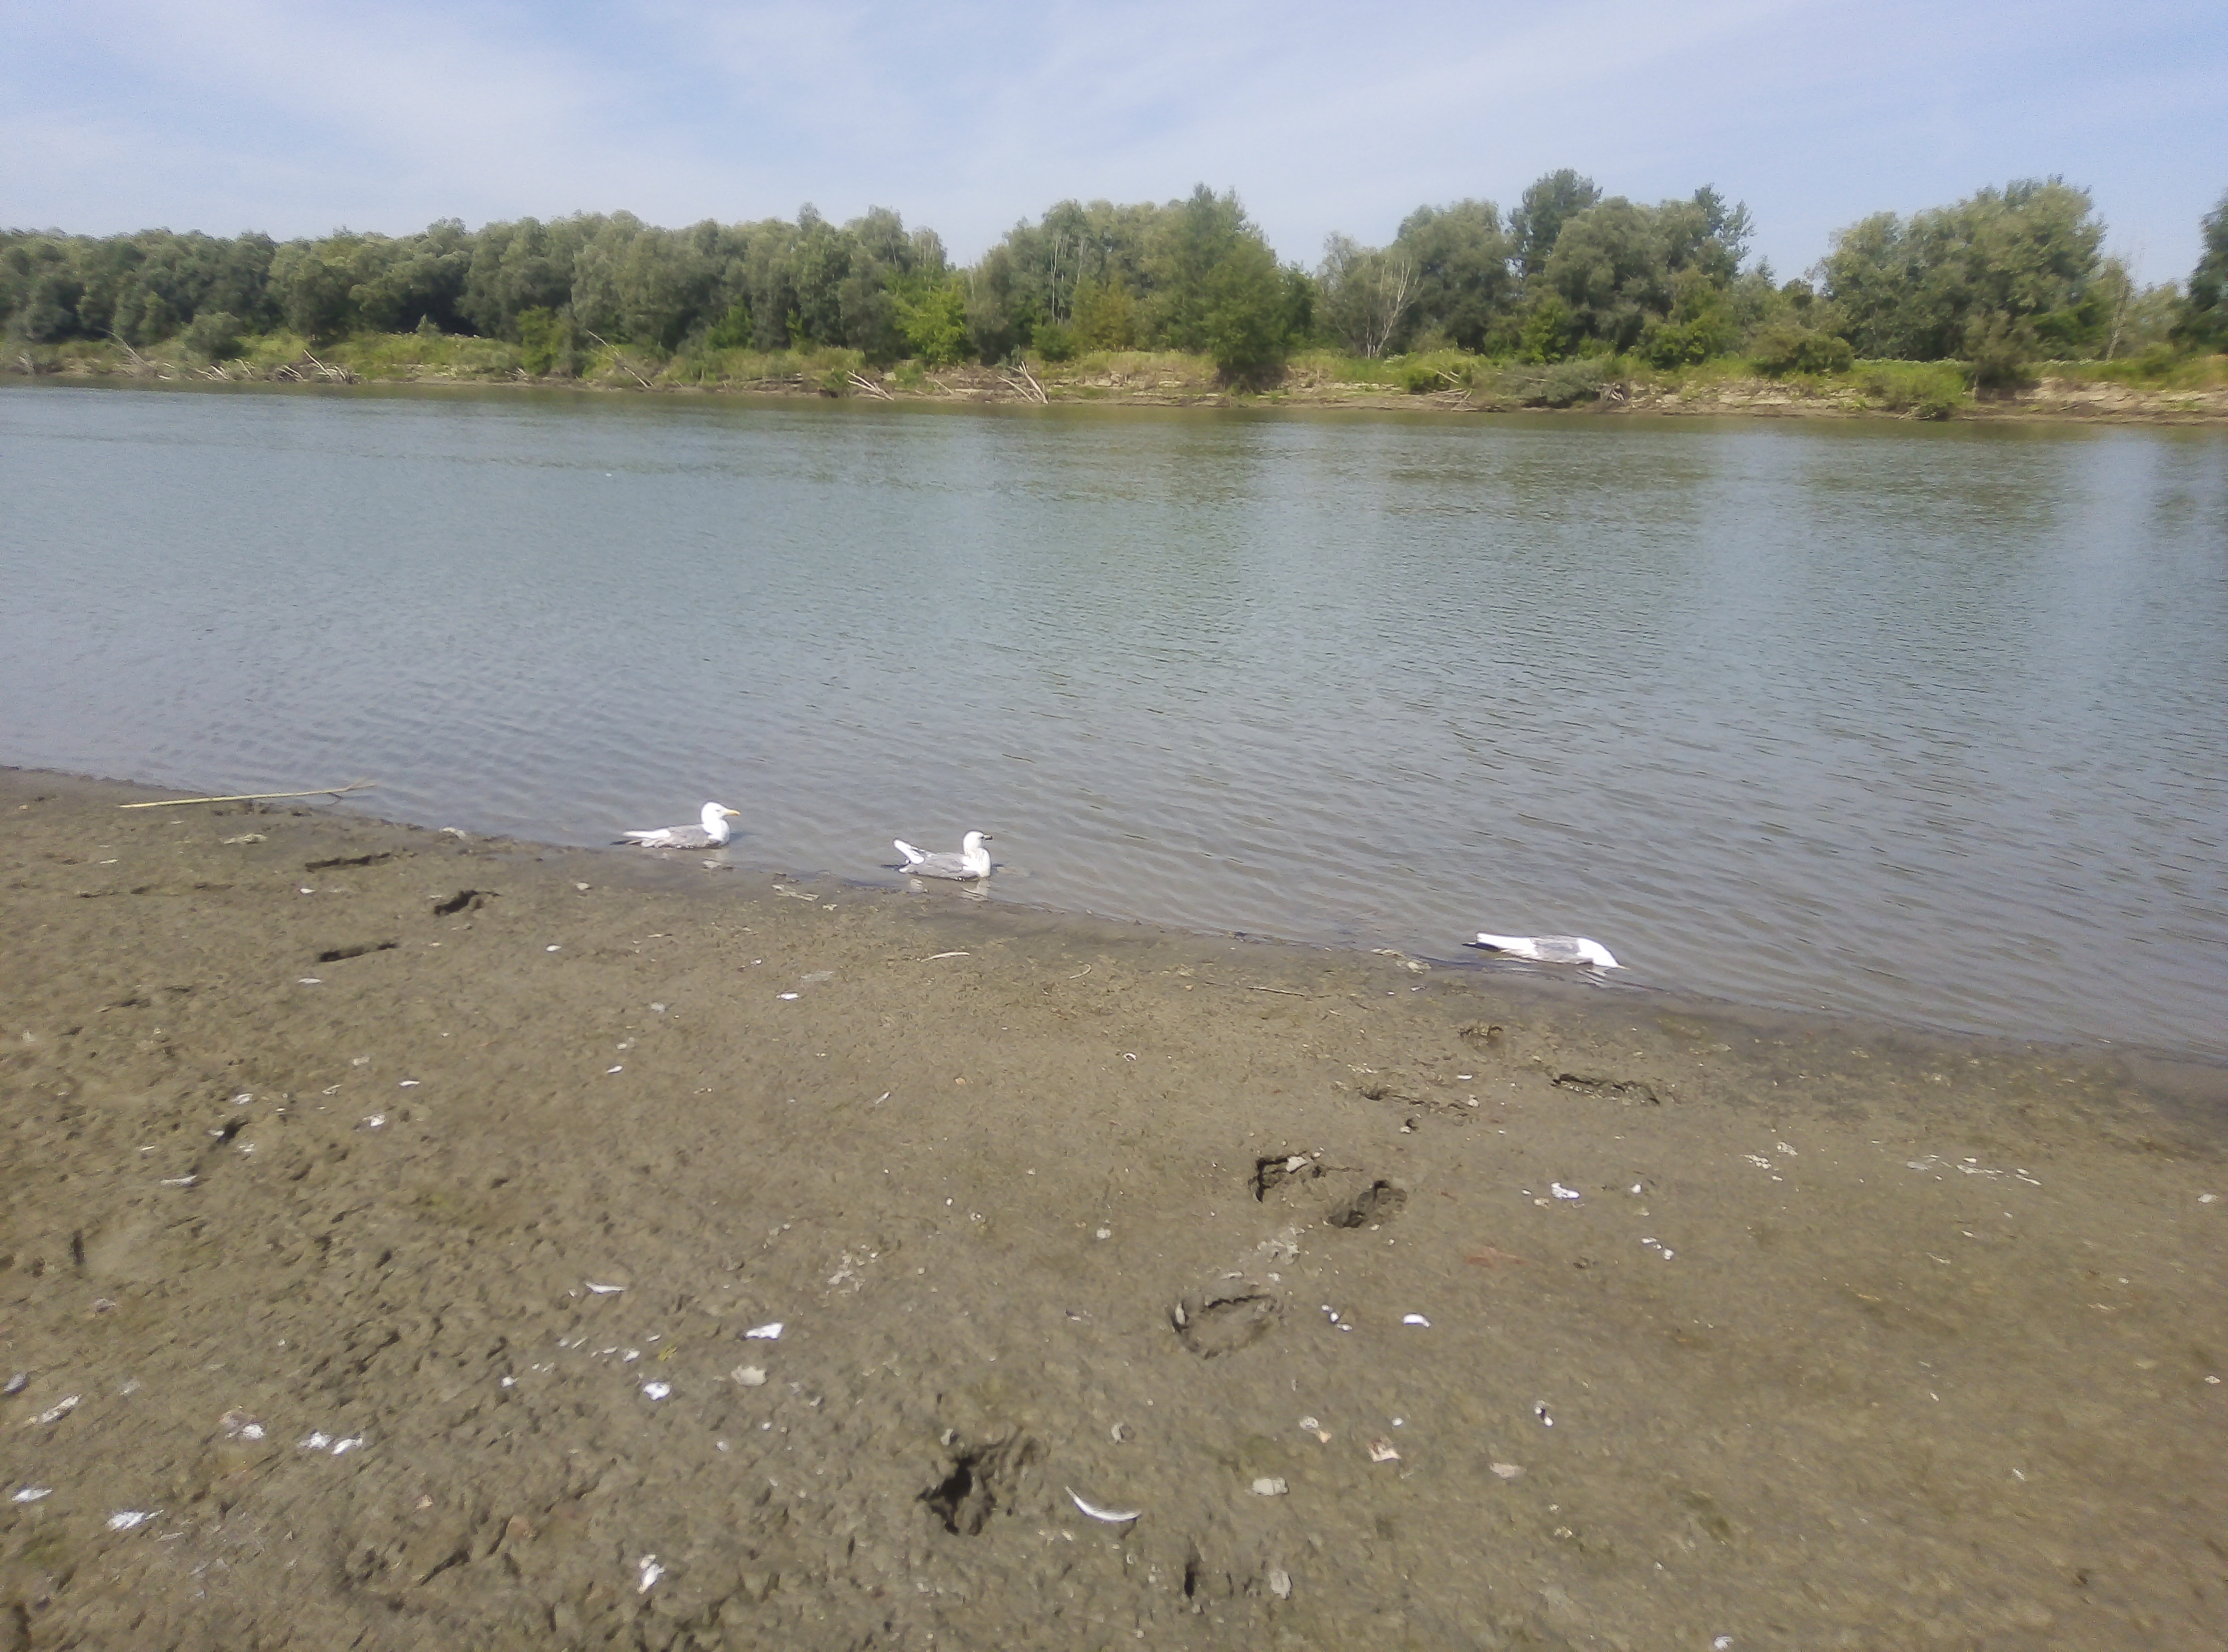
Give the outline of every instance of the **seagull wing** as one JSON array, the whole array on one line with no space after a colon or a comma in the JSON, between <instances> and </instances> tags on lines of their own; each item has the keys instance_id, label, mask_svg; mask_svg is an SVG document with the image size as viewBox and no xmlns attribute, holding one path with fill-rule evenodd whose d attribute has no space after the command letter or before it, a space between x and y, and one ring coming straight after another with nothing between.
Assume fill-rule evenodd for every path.
<instances>
[{"instance_id":1,"label":"seagull wing","mask_svg":"<svg viewBox=\"0 0 2228 1652\"><path fill-rule=\"evenodd\" d=\"M627 831L623 834L623 840L637 847L661 848L699 849L714 846L714 840L702 826L682 826Z\"/></svg>"},{"instance_id":2,"label":"seagull wing","mask_svg":"<svg viewBox=\"0 0 2228 1652\"><path fill-rule=\"evenodd\" d=\"M972 880L976 874L967 867L962 856L954 853L938 852L926 855L919 861L910 865L906 870L916 875L964 880Z\"/></svg>"}]
</instances>

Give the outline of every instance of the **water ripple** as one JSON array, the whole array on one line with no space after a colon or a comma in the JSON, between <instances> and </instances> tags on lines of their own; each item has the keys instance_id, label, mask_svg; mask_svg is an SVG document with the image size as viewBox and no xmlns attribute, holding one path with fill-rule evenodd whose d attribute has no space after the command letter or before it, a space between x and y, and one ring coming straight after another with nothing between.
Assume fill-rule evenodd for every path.
<instances>
[{"instance_id":1,"label":"water ripple","mask_svg":"<svg viewBox=\"0 0 2228 1652\"><path fill-rule=\"evenodd\" d=\"M660 400L100 393L40 387L1 392L0 759L229 789L284 788L376 773L380 810L412 820L588 843L719 794L749 810L736 855L751 864L873 876L897 833L943 843L972 825L996 831L1008 893L1047 906L1207 928L1444 953L1476 927L1598 934L1647 982L1693 992L2020 1036L2119 1041L2227 1060L2228 785L2228 443L2208 432L1310 418L730 407Z\"/></svg>"}]
</instances>

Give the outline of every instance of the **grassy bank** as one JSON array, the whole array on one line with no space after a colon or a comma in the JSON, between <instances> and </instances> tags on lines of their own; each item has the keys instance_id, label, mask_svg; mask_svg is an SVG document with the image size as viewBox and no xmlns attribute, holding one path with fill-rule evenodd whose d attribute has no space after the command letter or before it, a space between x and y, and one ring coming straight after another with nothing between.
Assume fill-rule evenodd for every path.
<instances>
[{"instance_id":1,"label":"grassy bank","mask_svg":"<svg viewBox=\"0 0 2228 1652\"><path fill-rule=\"evenodd\" d=\"M859 351L818 348L768 352L688 346L669 354L594 340L555 360L503 341L428 332L360 335L324 344L283 332L246 338L223 359L202 357L175 342L139 350L112 340L16 348L0 364L7 376L249 382L519 384L611 389L977 401L1431 407L1450 411L1564 409L1668 413L1866 414L1935 419L2016 416L2186 421L2228 419L2228 356L2152 352L2112 362L2037 362L2020 386L1976 393L1965 363L1858 360L1845 372L1771 375L1750 359L1730 356L1666 370L1627 356L1589 356L1553 363L1514 363L1448 349L1373 360L1324 349L1296 353L1273 382L1244 390L1223 382L1208 357L1171 351L1096 351L1057 363L1028 357L1008 366L871 367Z\"/></svg>"}]
</instances>

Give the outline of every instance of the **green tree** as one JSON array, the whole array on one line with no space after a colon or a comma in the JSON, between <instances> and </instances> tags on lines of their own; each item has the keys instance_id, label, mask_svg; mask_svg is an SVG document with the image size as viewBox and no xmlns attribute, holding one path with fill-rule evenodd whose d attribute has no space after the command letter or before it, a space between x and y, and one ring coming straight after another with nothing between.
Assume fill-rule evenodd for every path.
<instances>
[{"instance_id":1,"label":"green tree","mask_svg":"<svg viewBox=\"0 0 2228 1652\"><path fill-rule=\"evenodd\" d=\"M1519 206L1510 214L1510 229L1518 272L1527 280L1543 273L1565 222L1604 199L1598 186L1569 168L1541 176L1525 190Z\"/></svg>"},{"instance_id":2,"label":"green tree","mask_svg":"<svg viewBox=\"0 0 2228 1652\"><path fill-rule=\"evenodd\" d=\"M1650 317L1667 314L1671 302L1670 272L1652 211L1621 197L1611 197L1575 214L1562 227L1543 272L1547 285L1564 301L1579 337L1599 339L1621 350L1636 342Z\"/></svg>"},{"instance_id":3,"label":"green tree","mask_svg":"<svg viewBox=\"0 0 2228 1652\"><path fill-rule=\"evenodd\" d=\"M2201 221L2204 249L2189 280L2184 314L2175 335L2183 342L2196 348L2212 350L2228 349L2228 193L2224 194L2211 213Z\"/></svg>"},{"instance_id":4,"label":"green tree","mask_svg":"<svg viewBox=\"0 0 2228 1652\"><path fill-rule=\"evenodd\" d=\"M966 356L969 341L966 287L958 278L946 271L901 278L893 287L901 334L912 355L926 366L939 367L957 363Z\"/></svg>"},{"instance_id":5,"label":"green tree","mask_svg":"<svg viewBox=\"0 0 2228 1652\"><path fill-rule=\"evenodd\" d=\"M1316 278L1321 298L1318 311L1321 323L1348 353L1368 358L1380 357L1405 319L1418 291L1414 264L1399 253L1364 247L1343 234L1335 233L1326 238L1324 256Z\"/></svg>"},{"instance_id":6,"label":"green tree","mask_svg":"<svg viewBox=\"0 0 2228 1652\"><path fill-rule=\"evenodd\" d=\"M1562 362L1572 352L1579 336L1579 329L1566 304L1551 290L1535 298L1523 317L1520 334L1520 353L1524 362L1543 364Z\"/></svg>"},{"instance_id":7,"label":"green tree","mask_svg":"<svg viewBox=\"0 0 2228 1652\"><path fill-rule=\"evenodd\" d=\"M1516 285L1510 266L1517 255L1516 241L1501 226L1497 208L1490 202L1463 200L1443 209L1421 206L1403 221L1391 251L1412 264L1417 279L1412 303L1393 343L1398 349L1418 336L1437 335L1462 349L1482 354L1508 332L1516 304Z\"/></svg>"},{"instance_id":8,"label":"green tree","mask_svg":"<svg viewBox=\"0 0 2228 1652\"><path fill-rule=\"evenodd\" d=\"M1950 207L1925 210L1904 220L1892 214L1877 214L1839 233L1817 272L1859 356L1917 360L1969 357L1986 347L1993 374L2046 344L2068 355L2099 349L2108 341L2110 319L2108 293L2095 293L2103 233L2087 192L2054 179L2016 181L2001 190L1988 188Z\"/></svg>"},{"instance_id":9,"label":"green tree","mask_svg":"<svg viewBox=\"0 0 2228 1652\"><path fill-rule=\"evenodd\" d=\"M1288 285L1272 253L1232 191L1217 195L1203 182L1165 215L1149 270L1155 282L1151 302L1156 330L1173 348L1212 355L1221 375L1234 381L1259 382L1280 366L1288 344Z\"/></svg>"},{"instance_id":10,"label":"green tree","mask_svg":"<svg viewBox=\"0 0 2228 1652\"><path fill-rule=\"evenodd\" d=\"M1072 317L1079 345L1085 349L1128 350L1136 343L1137 305L1132 291L1116 273L1104 276L1085 276L1079 279L1072 294Z\"/></svg>"},{"instance_id":11,"label":"green tree","mask_svg":"<svg viewBox=\"0 0 2228 1652\"><path fill-rule=\"evenodd\" d=\"M462 318L483 336L517 340L519 318L530 311L557 311L571 304L574 279L574 266L579 249L601 227L602 219L579 215L545 225L534 218L487 225L474 237L471 259L457 307Z\"/></svg>"},{"instance_id":12,"label":"green tree","mask_svg":"<svg viewBox=\"0 0 2228 1652\"><path fill-rule=\"evenodd\" d=\"M349 298L354 284L347 261L356 239L344 234L321 242L293 241L277 248L270 269L270 288L282 323L290 330L313 341L323 341L343 335L354 321Z\"/></svg>"}]
</instances>

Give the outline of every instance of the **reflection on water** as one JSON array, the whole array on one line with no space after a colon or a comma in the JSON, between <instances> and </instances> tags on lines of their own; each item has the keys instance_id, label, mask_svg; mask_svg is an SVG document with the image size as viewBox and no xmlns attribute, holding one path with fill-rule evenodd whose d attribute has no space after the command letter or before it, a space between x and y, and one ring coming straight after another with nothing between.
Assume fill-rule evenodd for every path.
<instances>
[{"instance_id":1,"label":"reflection on water","mask_svg":"<svg viewBox=\"0 0 2228 1652\"><path fill-rule=\"evenodd\" d=\"M936 412L559 397L168 394L34 387L0 394L0 759L234 790L379 776L381 813L580 843L715 797L746 808L732 855L747 864L875 877L896 835L947 848L970 826L996 831L1004 898L1205 928L1450 954L1469 931L1578 932L1604 939L1643 984L2016 1035L2114 1040L2228 1058L2228 890L2220 841L2228 808L2228 443L2212 432L1088 412Z\"/></svg>"}]
</instances>

